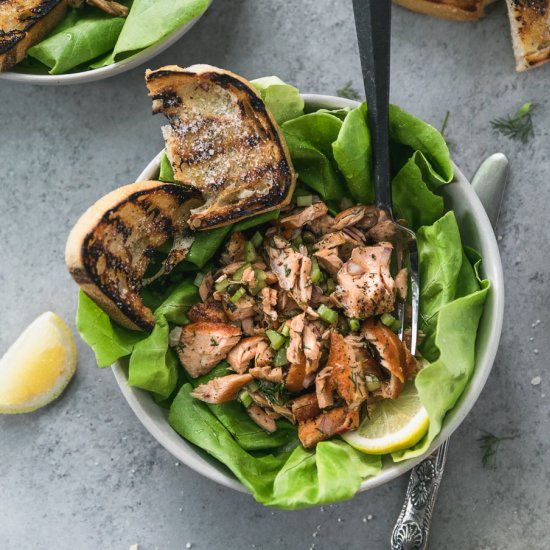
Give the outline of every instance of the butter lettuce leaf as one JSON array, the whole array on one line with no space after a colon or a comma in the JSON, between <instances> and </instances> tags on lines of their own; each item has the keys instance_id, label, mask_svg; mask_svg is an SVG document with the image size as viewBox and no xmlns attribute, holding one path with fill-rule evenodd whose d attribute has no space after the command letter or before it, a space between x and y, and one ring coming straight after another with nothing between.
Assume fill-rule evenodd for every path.
<instances>
[{"instance_id":1,"label":"butter lettuce leaf","mask_svg":"<svg viewBox=\"0 0 550 550\"><path fill-rule=\"evenodd\" d=\"M419 151L422 155L419 160L424 164L429 176L430 183L437 186L449 183L453 179L454 171L450 157L448 147L441 133L432 126L408 113L395 105L390 105L389 116L390 138L395 141L410 148L412 152Z\"/></svg>"},{"instance_id":2,"label":"butter lettuce leaf","mask_svg":"<svg viewBox=\"0 0 550 550\"><path fill-rule=\"evenodd\" d=\"M54 34L30 48L26 54L49 67L50 74L62 74L91 61L113 49L125 22L123 18L110 16L95 8L87 7L77 11L72 11Z\"/></svg>"},{"instance_id":3,"label":"butter lettuce leaf","mask_svg":"<svg viewBox=\"0 0 550 550\"><path fill-rule=\"evenodd\" d=\"M329 202L337 201L344 197L346 188L342 176L337 167L333 154L332 145L337 139L343 123L338 117L328 113L320 113L316 112L304 115L284 123L281 128L291 155L293 163L301 181L315 191L325 200Z\"/></svg>"},{"instance_id":4,"label":"butter lettuce leaf","mask_svg":"<svg viewBox=\"0 0 550 550\"><path fill-rule=\"evenodd\" d=\"M113 54L113 59L118 60L136 52L151 46L163 40L179 28L202 15L208 7L208 0L133 0L131 9L114 47Z\"/></svg>"},{"instance_id":5,"label":"butter lettuce leaf","mask_svg":"<svg viewBox=\"0 0 550 550\"><path fill-rule=\"evenodd\" d=\"M130 355L137 343L148 336L145 332L133 331L119 326L89 297L81 290L79 294L76 322L76 327L84 341L91 347L95 354L98 366L103 368L109 366L120 358Z\"/></svg>"},{"instance_id":6,"label":"butter lettuce leaf","mask_svg":"<svg viewBox=\"0 0 550 550\"><path fill-rule=\"evenodd\" d=\"M367 125L366 117L367 107L363 102L360 106L348 112L344 120L337 138L332 145L334 157L339 168L345 179L350 193L355 200L361 203L368 204L374 201L372 174L372 156L370 132Z\"/></svg>"},{"instance_id":7,"label":"butter lettuce leaf","mask_svg":"<svg viewBox=\"0 0 550 550\"><path fill-rule=\"evenodd\" d=\"M256 500L267 505L287 509L297 509L351 498L358 489L362 479L379 473L381 469L381 458L362 455L342 441L321 442L315 451L309 451L297 446L292 452L282 450L256 457L243 449L205 404L191 397L192 385L184 384L170 407L169 423L178 433L225 464L253 495Z\"/></svg>"},{"instance_id":8,"label":"butter lettuce leaf","mask_svg":"<svg viewBox=\"0 0 550 550\"><path fill-rule=\"evenodd\" d=\"M284 82L276 76L270 76L252 80L251 84L257 89L266 105L279 125L289 120L302 116L304 113L304 102L298 89Z\"/></svg>"}]
</instances>

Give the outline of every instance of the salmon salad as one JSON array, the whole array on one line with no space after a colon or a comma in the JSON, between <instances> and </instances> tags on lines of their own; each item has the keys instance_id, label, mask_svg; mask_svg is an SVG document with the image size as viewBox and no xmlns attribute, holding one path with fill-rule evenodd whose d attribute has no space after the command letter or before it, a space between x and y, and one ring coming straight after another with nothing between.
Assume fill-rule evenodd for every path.
<instances>
[{"instance_id":1,"label":"salmon salad","mask_svg":"<svg viewBox=\"0 0 550 550\"><path fill-rule=\"evenodd\" d=\"M216 377L196 387L192 394L198 400L216 405L237 399L254 422L267 432L276 432L278 418L297 424L299 441L306 448L314 448L319 442L358 427L361 421L380 400L397 398L407 380L413 379L421 366L407 348L407 334L393 315L398 301L405 301L407 293L407 269L391 273L392 243L376 240L380 233L376 228L384 217L374 205L353 205L332 217L327 206L317 195L300 196L275 222L260 229L233 233L214 267L198 275L200 301L188 310L188 324L172 329L171 342L184 369L193 378L205 375L225 359L232 374Z\"/></svg>"}]
</instances>

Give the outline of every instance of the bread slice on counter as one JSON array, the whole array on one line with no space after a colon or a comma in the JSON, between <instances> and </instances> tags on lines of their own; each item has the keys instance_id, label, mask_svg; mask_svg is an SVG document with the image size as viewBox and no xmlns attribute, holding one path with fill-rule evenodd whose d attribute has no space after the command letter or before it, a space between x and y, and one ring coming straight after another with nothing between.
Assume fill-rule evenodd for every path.
<instances>
[{"instance_id":1,"label":"bread slice on counter","mask_svg":"<svg viewBox=\"0 0 550 550\"><path fill-rule=\"evenodd\" d=\"M141 298L143 280L153 252L171 238L182 234L186 230L190 209L201 203L197 191L180 185L153 181L144 181L120 187L99 200L83 214L70 233L66 247L66 263L71 275L85 293L93 299L116 323L133 330L152 330L155 321L151 310L145 306Z\"/></svg>"},{"instance_id":2,"label":"bread slice on counter","mask_svg":"<svg viewBox=\"0 0 550 550\"><path fill-rule=\"evenodd\" d=\"M238 221L243 218L286 206L290 202L296 179L289 153L278 126L259 95L247 80L228 71L207 65L197 65L186 68L171 65L152 71L146 71L146 83L153 101L153 112L165 114L170 124L163 128L167 154L173 168L175 180L201 192L205 202L191 213L189 224L195 230L210 228Z\"/></svg>"},{"instance_id":3,"label":"bread slice on counter","mask_svg":"<svg viewBox=\"0 0 550 550\"><path fill-rule=\"evenodd\" d=\"M523 71L541 65L550 59L550 0L507 0L507 4L511 28L513 45L516 61L516 70Z\"/></svg>"},{"instance_id":4,"label":"bread slice on counter","mask_svg":"<svg viewBox=\"0 0 550 550\"><path fill-rule=\"evenodd\" d=\"M479 19L485 15L485 7L496 0L394 0L395 3L413 11L436 17L453 20L468 21L474 21Z\"/></svg>"},{"instance_id":5,"label":"bread slice on counter","mask_svg":"<svg viewBox=\"0 0 550 550\"><path fill-rule=\"evenodd\" d=\"M0 0L0 71L6 71L21 61L25 56L28 49L41 40L60 22L66 13L67 7L67 0Z\"/></svg>"}]
</instances>

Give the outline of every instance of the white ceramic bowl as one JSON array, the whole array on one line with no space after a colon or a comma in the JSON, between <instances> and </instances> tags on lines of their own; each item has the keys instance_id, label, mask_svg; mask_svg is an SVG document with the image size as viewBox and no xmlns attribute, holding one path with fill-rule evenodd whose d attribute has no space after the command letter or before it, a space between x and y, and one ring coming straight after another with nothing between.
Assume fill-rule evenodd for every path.
<instances>
[{"instance_id":1,"label":"white ceramic bowl","mask_svg":"<svg viewBox=\"0 0 550 550\"><path fill-rule=\"evenodd\" d=\"M134 68L153 58L172 45L188 32L202 16L201 15L175 31L160 42L143 50L132 56L108 66L103 67L80 72L57 75L43 74L36 74L13 71L0 72L0 79L10 80L27 84L50 85L57 85L80 84L95 81L114 76ZM209 8L213 0L209 0Z\"/></svg>"},{"instance_id":2,"label":"white ceramic bowl","mask_svg":"<svg viewBox=\"0 0 550 550\"><path fill-rule=\"evenodd\" d=\"M460 170L455 166L455 180L450 184L440 188L447 207L455 212L464 243L478 250L483 258L483 275L491 281L492 285L481 320L476 343L476 365L472 378L456 405L445 417L441 432L434 440L425 454L416 458L395 464L389 459L385 460L382 472L378 475L363 481L360 491L373 488L385 483L406 472L431 453L456 430L473 406L485 385L494 361L500 337L503 318L504 300L504 290L501 260L493 229L481 202ZM140 421L157 440L163 446L178 460L205 476L226 486L242 492L248 492L225 466L179 436L168 424L166 411L156 405L148 392L127 385L127 369L125 365L118 363L113 366L113 371L123 394ZM323 108L332 109L357 106L358 102L329 96L315 95L304 95L307 112ZM138 180L150 180L159 176L160 154L140 174Z\"/></svg>"}]
</instances>

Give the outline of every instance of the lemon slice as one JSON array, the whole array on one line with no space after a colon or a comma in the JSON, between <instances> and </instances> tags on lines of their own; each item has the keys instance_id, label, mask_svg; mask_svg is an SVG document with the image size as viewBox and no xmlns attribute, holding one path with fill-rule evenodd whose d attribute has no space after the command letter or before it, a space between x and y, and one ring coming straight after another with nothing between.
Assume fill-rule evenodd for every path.
<instances>
[{"instance_id":1,"label":"lemon slice","mask_svg":"<svg viewBox=\"0 0 550 550\"><path fill-rule=\"evenodd\" d=\"M370 417L365 417L357 430L341 435L350 445L358 450L368 454L384 454L408 448L417 443L427 432L429 425L429 418L426 410L422 405L414 383L410 382L406 384L401 394L396 400L386 399L378 404Z\"/></svg>"},{"instance_id":2,"label":"lemon slice","mask_svg":"<svg viewBox=\"0 0 550 550\"><path fill-rule=\"evenodd\" d=\"M60 395L76 371L76 348L71 332L63 320L51 312L46 312L33 321L12 345L0 360L0 413L11 414L30 412L46 405Z\"/></svg>"}]
</instances>

